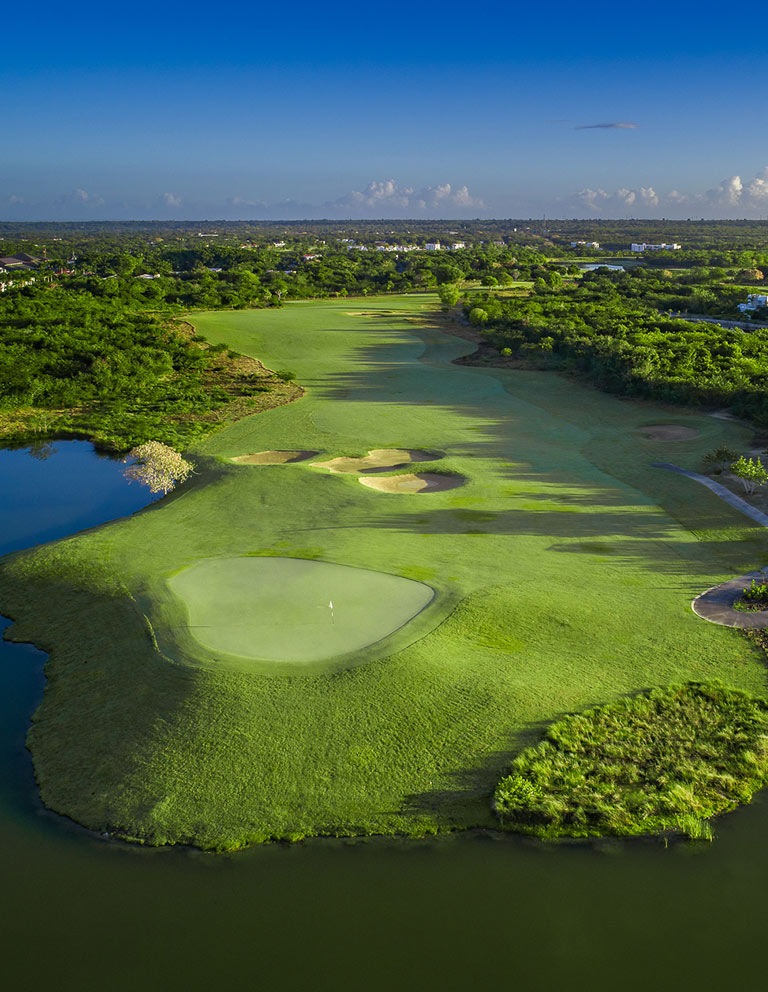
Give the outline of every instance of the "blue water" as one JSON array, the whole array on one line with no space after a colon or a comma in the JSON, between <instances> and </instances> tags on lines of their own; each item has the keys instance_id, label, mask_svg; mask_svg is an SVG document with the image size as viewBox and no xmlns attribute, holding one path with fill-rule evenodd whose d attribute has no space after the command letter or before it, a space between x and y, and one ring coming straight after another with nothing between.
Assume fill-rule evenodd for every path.
<instances>
[{"instance_id":1,"label":"blue water","mask_svg":"<svg viewBox=\"0 0 768 992\"><path fill-rule=\"evenodd\" d=\"M427 841L322 841L255 848L235 855L205 855L189 850L149 850L106 841L43 809L38 799L23 736L42 692L44 655L30 646L2 643L0 649L0 973L3 990L127 991L242 990L329 992L503 988L528 992L658 990L665 992L752 990L764 988L764 908L768 882L768 803L764 794L752 805L720 821L713 845L664 845L660 841L550 846L514 837L459 836ZM134 511L148 501L145 492L124 482L119 464L97 457L87 445L68 441L43 462L22 451L0 452L0 535L6 549L48 539Z\"/></svg>"}]
</instances>

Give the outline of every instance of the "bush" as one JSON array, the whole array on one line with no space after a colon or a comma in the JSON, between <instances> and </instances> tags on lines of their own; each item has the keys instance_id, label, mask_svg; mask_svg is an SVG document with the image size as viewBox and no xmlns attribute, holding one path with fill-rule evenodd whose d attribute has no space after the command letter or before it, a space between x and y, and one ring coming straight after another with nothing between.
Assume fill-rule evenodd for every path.
<instances>
[{"instance_id":1,"label":"bush","mask_svg":"<svg viewBox=\"0 0 768 992\"><path fill-rule=\"evenodd\" d=\"M469 311L469 320L472 325L477 326L485 324L489 319L487 311L479 307L475 307Z\"/></svg>"},{"instance_id":2,"label":"bush","mask_svg":"<svg viewBox=\"0 0 768 992\"><path fill-rule=\"evenodd\" d=\"M741 597L733 603L733 608L742 612L760 612L768 609L768 583L759 583L753 579L749 587L743 589Z\"/></svg>"},{"instance_id":3,"label":"bush","mask_svg":"<svg viewBox=\"0 0 768 992\"><path fill-rule=\"evenodd\" d=\"M722 445L705 454L702 461L707 469L721 471L737 461L739 457L739 453L729 448L725 445Z\"/></svg>"},{"instance_id":4,"label":"bush","mask_svg":"<svg viewBox=\"0 0 768 992\"><path fill-rule=\"evenodd\" d=\"M157 441L150 441L132 449L125 460L133 459L133 463L124 470L125 477L130 481L136 481L148 487L152 493L161 493L165 495L189 477L194 467L173 449Z\"/></svg>"},{"instance_id":5,"label":"bush","mask_svg":"<svg viewBox=\"0 0 768 992\"><path fill-rule=\"evenodd\" d=\"M547 838L570 836L633 835L671 831L695 838L710 838L709 818L749 801L753 793L768 783L768 703L714 682L671 686L590 710L551 725L542 743L521 753L494 792L492 807L506 828Z\"/></svg>"},{"instance_id":6,"label":"bush","mask_svg":"<svg viewBox=\"0 0 768 992\"><path fill-rule=\"evenodd\" d=\"M768 583L757 583L755 579L752 579L750 587L744 589L742 594L744 599L752 601L768 600Z\"/></svg>"}]
</instances>

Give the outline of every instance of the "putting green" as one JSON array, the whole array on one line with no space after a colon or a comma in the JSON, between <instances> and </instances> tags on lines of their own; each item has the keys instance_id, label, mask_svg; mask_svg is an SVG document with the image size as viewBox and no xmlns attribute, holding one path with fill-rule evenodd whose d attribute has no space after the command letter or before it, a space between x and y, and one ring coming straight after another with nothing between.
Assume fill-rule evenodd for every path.
<instances>
[{"instance_id":1,"label":"putting green","mask_svg":"<svg viewBox=\"0 0 768 992\"><path fill-rule=\"evenodd\" d=\"M297 662L313 662L348 654L387 638L425 608L434 597L433 589L422 583L382 572L331 563L280 557L244 557L207 560L184 570L169 580L170 589L185 602L189 615L189 631L206 649L252 659Z\"/></svg>"}]
</instances>

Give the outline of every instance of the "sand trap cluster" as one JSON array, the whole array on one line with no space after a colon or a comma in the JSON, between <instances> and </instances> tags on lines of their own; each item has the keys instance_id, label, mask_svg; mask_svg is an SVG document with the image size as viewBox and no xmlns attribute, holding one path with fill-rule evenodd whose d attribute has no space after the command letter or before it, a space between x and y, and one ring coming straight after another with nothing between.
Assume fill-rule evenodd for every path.
<instances>
[{"instance_id":1,"label":"sand trap cluster","mask_svg":"<svg viewBox=\"0 0 768 992\"><path fill-rule=\"evenodd\" d=\"M413 463L434 461L444 456L441 452L431 452L409 449L386 448L369 450L368 455L361 457L342 457L323 462L312 462L313 466L327 469L331 472L347 474L379 471L384 472Z\"/></svg>"},{"instance_id":2,"label":"sand trap cluster","mask_svg":"<svg viewBox=\"0 0 768 992\"><path fill-rule=\"evenodd\" d=\"M305 450L268 450L234 457L230 460L238 464L255 465L276 465L303 461L317 454L317 451Z\"/></svg>"},{"instance_id":3,"label":"sand trap cluster","mask_svg":"<svg viewBox=\"0 0 768 992\"><path fill-rule=\"evenodd\" d=\"M358 480L363 486L382 492L398 494L440 492L456 488L464 484L466 480L463 476L456 474L418 473L378 478L374 477L363 477Z\"/></svg>"},{"instance_id":4,"label":"sand trap cluster","mask_svg":"<svg viewBox=\"0 0 768 992\"><path fill-rule=\"evenodd\" d=\"M677 441L693 439L699 437L700 433L696 430L692 428L676 425L652 425L639 428L639 432L643 434L646 439L654 441Z\"/></svg>"}]
</instances>

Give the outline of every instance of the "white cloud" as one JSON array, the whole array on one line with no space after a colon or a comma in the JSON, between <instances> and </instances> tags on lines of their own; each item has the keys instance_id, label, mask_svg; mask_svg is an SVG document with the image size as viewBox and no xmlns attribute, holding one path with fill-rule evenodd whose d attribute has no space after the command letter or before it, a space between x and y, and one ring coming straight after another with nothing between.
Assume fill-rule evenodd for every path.
<instances>
[{"instance_id":1,"label":"white cloud","mask_svg":"<svg viewBox=\"0 0 768 992\"><path fill-rule=\"evenodd\" d=\"M598 215L608 217L671 217L699 216L717 219L740 218L763 218L768 212L768 165L752 179L745 181L738 175L729 176L703 193L686 193L674 188L667 193L658 193L651 185L632 188L622 187L613 191L588 187L560 201L559 210L565 215Z\"/></svg>"},{"instance_id":2,"label":"white cloud","mask_svg":"<svg viewBox=\"0 0 768 992\"><path fill-rule=\"evenodd\" d=\"M581 130L604 129L635 129L639 126L633 122L609 122L605 123L600 123L585 125L576 125L574 129Z\"/></svg>"},{"instance_id":3,"label":"white cloud","mask_svg":"<svg viewBox=\"0 0 768 992\"><path fill-rule=\"evenodd\" d=\"M409 185L400 185L395 179L379 181L373 180L362 190L354 190L325 205L333 213L348 216L368 215L380 217L406 216L410 217L428 214L445 217L450 216L457 211L480 210L484 207L483 201L471 195L466 185L455 188L449 183L440 184L419 189Z\"/></svg>"},{"instance_id":4,"label":"white cloud","mask_svg":"<svg viewBox=\"0 0 768 992\"><path fill-rule=\"evenodd\" d=\"M103 207L106 201L99 195L81 188L77 188L70 193L62 195L57 201L60 205L72 208L77 208L84 207L89 209Z\"/></svg>"},{"instance_id":5,"label":"white cloud","mask_svg":"<svg viewBox=\"0 0 768 992\"><path fill-rule=\"evenodd\" d=\"M164 206L171 208L179 208L183 202L182 198L170 192L164 192L160 199Z\"/></svg>"},{"instance_id":6,"label":"white cloud","mask_svg":"<svg viewBox=\"0 0 768 992\"><path fill-rule=\"evenodd\" d=\"M768 206L768 165L754 178L750 181L746 187L746 196L756 204L761 205Z\"/></svg>"}]
</instances>

